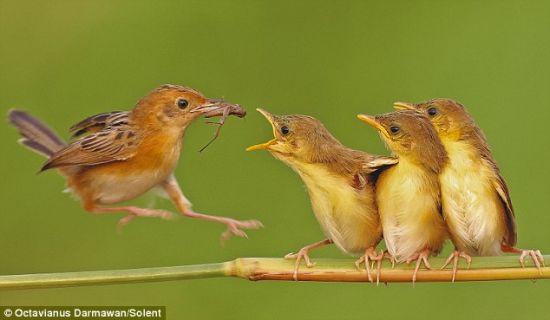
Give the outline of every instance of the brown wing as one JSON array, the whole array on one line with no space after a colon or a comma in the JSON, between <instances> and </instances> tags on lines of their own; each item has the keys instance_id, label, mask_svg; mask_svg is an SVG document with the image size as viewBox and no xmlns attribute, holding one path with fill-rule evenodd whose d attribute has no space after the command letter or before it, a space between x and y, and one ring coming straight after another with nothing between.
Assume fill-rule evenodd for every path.
<instances>
[{"instance_id":1,"label":"brown wing","mask_svg":"<svg viewBox=\"0 0 550 320\"><path fill-rule=\"evenodd\" d=\"M511 246L515 246L517 241L517 236L514 211L508 188L498 169L495 165L497 175L496 179L493 180L493 184L501 200L505 210L505 216L504 216L507 228L507 231L504 240L507 245Z\"/></svg>"},{"instance_id":2,"label":"brown wing","mask_svg":"<svg viewBox=\"0 0 550 320\"><path fill-rule=\"evenodd\" d=\"M92 116L87 118L76 124L72 126L69 130L73 135L73 137L77 137L86 134L97 132L109 126L119 123L122 125L126 122L127 125L127 119L129 112L125 111L112 111L114 112L103 113Z\"/></svg>"},{"instance_id":3,"label":"brown wing","mask_svg":"<svg viewBox=\"0 0 550 320\"><path fill-rule=\"evenodd\" d=\"M492 183L504 207L504 214L503 218L506 224L506 233L504 239L505 244L511 246L515 246L517 239L517 235L514 211L508 188L492 155L485 136L478 126L473 123L471 132L468 133L467 139L471 140L472 144L479 150L481 156L486 162L495 175Z\"/></svg>"},{"instance_id":4,"label":"brown wing","mask_svg":"<svg viewBox=\"0 0 550 320\"><path fill-rule=\"evenodd\" d=\"M118 121L110 124L101 130L76 140L66 147L55 153L42 167L42 171L52 168L58 167L78 165L94 165L128 159L135 155L138 146L141 139L140 135L135 132L127 116Z\"/></svg>"},{"instance_id":5,"label":"brown wing","mask_svg":"<svg viewBox=\"0 0 550 320\"><path fill-rule=\"evenodd\" d=\"M384 156L372 156L372 155L367 158L367 160L363 165L363 171L366 173L373 173L389 167L398 163L398 158L394 157Z\"/></svg>"},{"instance_id":6,"label":"brown wing","mask_svg":"<svg viewBox=\"0 0 550 320\"><path fill-rule=\"evenodd\" d=\"M384 156L375 156L364 153L362 153L361 162L359 172L356 172L353 176L352 182L352 186L356 189L361 190L365 188L369 184L374 184L379 174L385 169L392 165L396 164L399 160L397 158Z\"/></svg>"}]
</instances>

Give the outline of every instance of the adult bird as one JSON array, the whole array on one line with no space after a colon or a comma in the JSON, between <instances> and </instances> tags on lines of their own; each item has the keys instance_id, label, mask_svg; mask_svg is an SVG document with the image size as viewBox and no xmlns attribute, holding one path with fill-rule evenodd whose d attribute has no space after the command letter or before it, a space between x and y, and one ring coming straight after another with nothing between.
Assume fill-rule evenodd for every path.
<instances>
[{"instance_id":1,"label":"adult bird","mask_svg":"<svg viewBox=\"0 0 550 320\"><path fill-rule=\"evenodd\" d=\"M207 117L232 114L243 117L246 112L239 106L226 103L220 100L207 98L199 92L191 88L175 85L164 85L157 88L141 99L131 111L119 111L100 114L87 118L70 128L76 138L67 144L49 128L37 119L20 110L11 110L8 116L11 123L16 126L22 136L20 143L48 158L41 170L55 169L67 179L68 189L80 199L85 210L95 214L124 212L128 214L119 221L119 227L124 226L137 217L159 217L165 219L173 217L169 211L125 205L115 206L115 204L136 198L155 187L161 187L173 202L181 214L189 217L222 223L228 227L222 235L222 239L226 239L232 235L247 236L242 229L255 229L261 227L261 223L255 220L241 221L225 217L208 215L192 211L190 201L184 196L174 175L183 145L182 140L190 123L202 116Z\"/></svg>"}]
</instances>

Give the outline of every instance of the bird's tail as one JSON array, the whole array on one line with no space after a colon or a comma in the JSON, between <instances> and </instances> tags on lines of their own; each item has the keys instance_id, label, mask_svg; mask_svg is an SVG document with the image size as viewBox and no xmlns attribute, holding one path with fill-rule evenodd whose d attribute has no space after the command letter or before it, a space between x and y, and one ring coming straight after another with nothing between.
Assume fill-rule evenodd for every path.
<instances>
[{"instance_id":1,"label":"bird's tail","mask_svg":"<svg viewBox=\"0 0 550 320\"><path fill-rule=\"evenodd\" d=\"M48 158L67 145L55 132L40 121L22 110L13 109L8 112L8 119L18 130L22 137L18 140L21 144L34 151Z\"/></svg>"}]
</instances>

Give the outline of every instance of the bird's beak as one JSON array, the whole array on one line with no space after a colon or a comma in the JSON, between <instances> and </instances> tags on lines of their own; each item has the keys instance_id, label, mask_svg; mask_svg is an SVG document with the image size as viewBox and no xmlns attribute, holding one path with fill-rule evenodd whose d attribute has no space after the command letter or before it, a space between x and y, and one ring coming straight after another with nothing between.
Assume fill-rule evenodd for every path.
<instances>
[{"instance_id":1,"label":"bird's beak","mask_svg":"<svg viewBox=\"0 0 550 320\"><path fill-rule=\"evenodd\" d=\"M394 102L393 107L398 110L414 110L416 109L414 105L415 104L403 102Z\"/></svg>"},{"instance_id":2,"label":"bird's beak","mask_svg":"<svg viewBox=\"0 0 550 320\"><path fill-rule=\"evenodd\" d=\"M372 116L363 114L360 114L356 117L360 120L366 123L376 129L385 136L389 138L389 135L386 129Z\"/></svg>"},{"instance_id":3,"label":"bird's beak","mask_svg":"<svg viewBox=\"0 0 550 320\"><path fill-rule=\"evenodd\" d=\"M276 129L274 121L274 117L272 114L265 110L260 108L255 109L262 114L270 123L272 125L274 137L273 139L261 144L254 145L247 148L246 151L263 150L267 150L273 145L277 143L276 133Z\"/></svg>"},{"instance_id":4,"label":"bird's beak","mask_svg":"<svg viewBox=\"0 0 550 320\"><path fill-rule=\"evenodd\" d=\"M207 99L206 102L199 106L191 110L190 112L194 113L199 112L202 114L213 112L218 110L224 105L224 101L221 99Z\"/></svg>"}]
</instances>

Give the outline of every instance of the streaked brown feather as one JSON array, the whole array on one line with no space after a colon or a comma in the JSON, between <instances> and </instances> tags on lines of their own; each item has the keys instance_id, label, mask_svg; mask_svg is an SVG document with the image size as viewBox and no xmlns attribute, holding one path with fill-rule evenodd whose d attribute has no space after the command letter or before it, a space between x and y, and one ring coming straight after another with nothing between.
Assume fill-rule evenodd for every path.
<instances>
[{"instance_id":1,"label":"streaked brown feather","mask_svg":"<svg viewBox=\"0 0 550 320\"><path fill-rule=\"evenodd\" d=\"M126 111L114 111L105 113L97 114L87 118L76 124L70 127L69 131L73 133L73 137L77 137L86 134L97 132L104 128L120 122L124 122L127 118L130 112Z\"/></svg>"},{"instance_id":2,"label":"streaked brown feather","mask_svg":"<svg viewBox=\"0 0 550 320\"><path fill-rule=\"evenodd\" d=\"M116 112L104 117L99 115L91 117L80 123L72 127L76 130L85 130L96 127L103 123L104 127L100 130L76 140L69 145L53 155L45 164L42 169L43 170L57 167L79 165L93 165L129 159L136 154L141 137L137 130L133 130L132 124L127 112Z\"/></svg>"}]
</instances>

